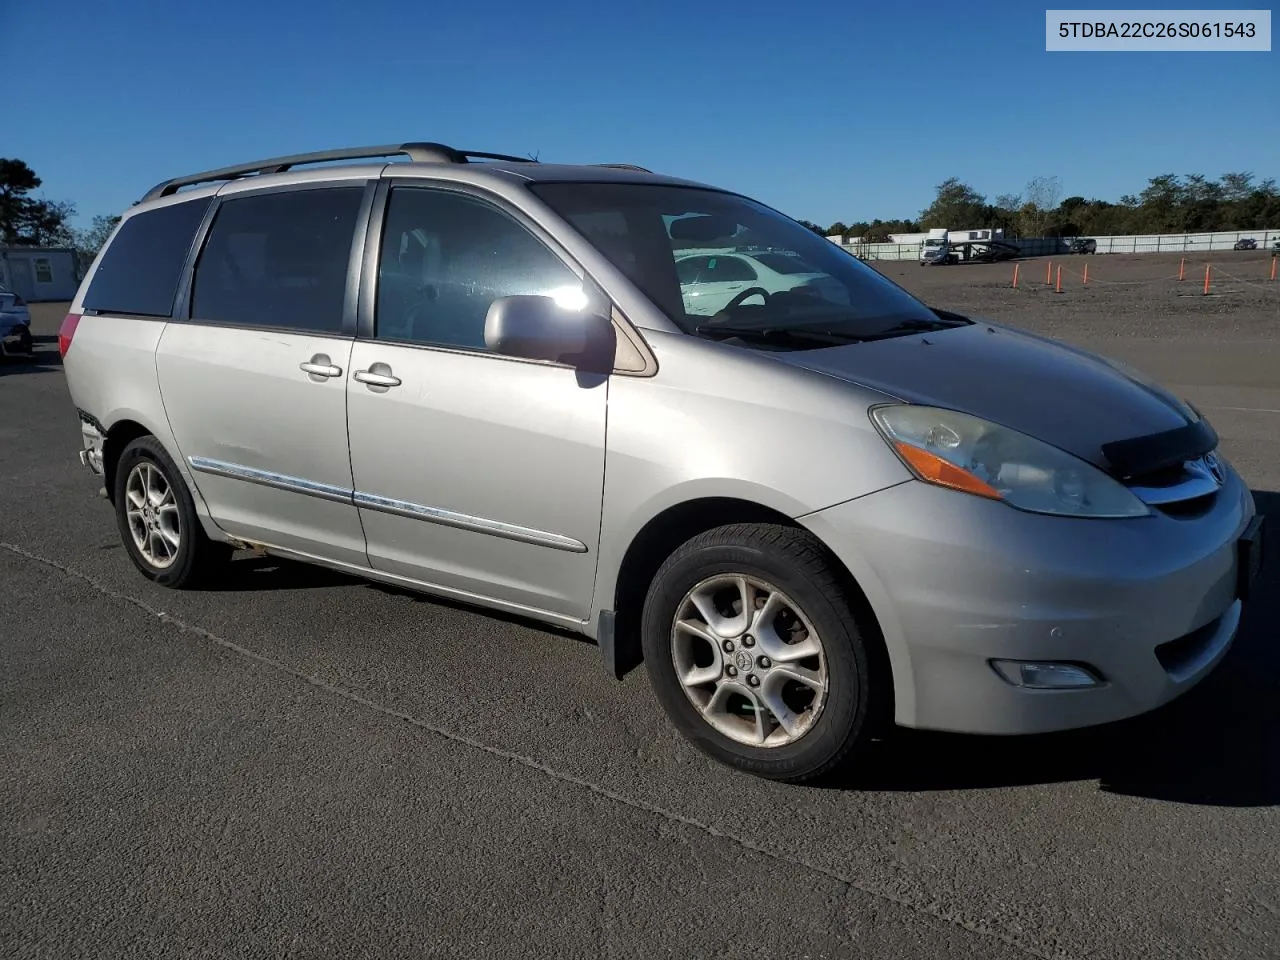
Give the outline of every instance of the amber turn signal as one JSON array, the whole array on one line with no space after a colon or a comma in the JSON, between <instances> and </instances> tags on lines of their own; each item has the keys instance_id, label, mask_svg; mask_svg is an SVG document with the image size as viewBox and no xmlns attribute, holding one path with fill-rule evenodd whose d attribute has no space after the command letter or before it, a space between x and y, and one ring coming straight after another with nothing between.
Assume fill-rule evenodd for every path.
<instances>
[{"instance_id":1,"label":"amber turn signal","mask_svg":"<svg viewBox=\"0 0 1280 960\"><path fill-rule=\"evenodd\" d=\"M1000 492L973 474L923 449L901 441L895 441L895 447L900 455L923 480L938 485L997 500L1002 499Z\"/></svg>"}]
</instances>

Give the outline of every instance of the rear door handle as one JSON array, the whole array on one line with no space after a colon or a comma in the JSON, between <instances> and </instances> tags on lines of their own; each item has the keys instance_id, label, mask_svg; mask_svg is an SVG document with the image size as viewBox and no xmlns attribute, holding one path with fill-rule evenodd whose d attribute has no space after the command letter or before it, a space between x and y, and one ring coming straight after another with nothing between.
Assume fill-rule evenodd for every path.
<instances>
[{"instance_id":1,"label":"rear door handle","mask_svg":"<svg viewBox=\"0 0 1280 960\"><path fill-rule=\"evenodd\" d=\"M343 371L341 367L332 364L330 357L325 354L316 354L310 360L299 365L300 370L308 374L313 381L320 382L326 379L341 376Z\"/></svg>"},{"instance_id":2,"label":"rear door handle","mask_svg":"<svg viewBox=\"0 0 1280 960\"><path fill-rule=\"evenodd\" d=\"M366 384L373 388L382 388L383 390L400 385L402 381L393 375L389 364L379 362L373 364L366 370L358 370L353 373L353 379Z\"/></svg>"}]
</instances>

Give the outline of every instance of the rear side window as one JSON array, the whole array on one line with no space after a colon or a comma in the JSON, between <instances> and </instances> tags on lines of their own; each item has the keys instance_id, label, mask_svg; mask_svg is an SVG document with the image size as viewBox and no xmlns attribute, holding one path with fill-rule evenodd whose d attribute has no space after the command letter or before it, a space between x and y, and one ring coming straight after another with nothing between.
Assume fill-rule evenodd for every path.
<instances>
[{"instance_id":1,"label":"rear side window","mask_svg":"<svg viewBox=\"0 0 1280 960\"><path fill-rule=\"evenodd\" d=\"M212 201L210 197L176 204L136 214L123 223L105 252L83 300L83 310L160 317L170 317L183 267L196 232Z\"/></svg>"},{"instance_id":2,"label":"rear side window","mask_svg":"<svg viewBox=\"0 0 1280 960\"><path fill-rule=\"evenodd\" d=\"M217 213L194 273L191 315L193 321L330 333L342 330L348 265L364 186L300 190L247 196L223 202Z\"/></svg>"}]
</instances>

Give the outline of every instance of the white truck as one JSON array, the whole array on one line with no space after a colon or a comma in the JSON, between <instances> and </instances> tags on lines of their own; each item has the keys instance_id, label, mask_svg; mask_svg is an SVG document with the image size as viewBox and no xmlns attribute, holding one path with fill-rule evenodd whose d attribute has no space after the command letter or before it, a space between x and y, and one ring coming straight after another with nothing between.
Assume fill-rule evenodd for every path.
<instances>
[{"instance_id":1,"label":"white truck","mask_svg":"<svg viewBox=\"0 0 1280 960\"><path fill-rule=\"evenodd\" d=\"M1018 245L1004 239L1002 229L983 229L963 231L949 231L945 228L933 228L921 242L919 258L920 265L940 265L964 262L989 262L1011 259L1021 254Z\"/></svg>"}]
</instances>

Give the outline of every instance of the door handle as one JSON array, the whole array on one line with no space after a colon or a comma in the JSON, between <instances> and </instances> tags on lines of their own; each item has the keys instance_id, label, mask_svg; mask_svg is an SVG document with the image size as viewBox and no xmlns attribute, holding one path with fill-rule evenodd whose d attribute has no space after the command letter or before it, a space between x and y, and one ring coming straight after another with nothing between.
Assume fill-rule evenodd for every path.
<instances>
[{"instance_id":1,"label":"door handle","mask_svg":"<svg viewBox=\"0 0 1280 960\"><path fill-rule=\"evenodd\" d=\"M329 356L325 354L316 354L310 360L299 365L299 369L306 373L313 381L320 382L326 379L341 376L342 368L333 364Z\"/></svg>"},{"instance_id":2,"label":"door handle","mask_svg":"<svg viewBox=\"0 0 1280 960\"><path fill-rule=\"evenodd\" d=\"M353 373L353 379L366 384L375 389L379 388L383 390L400 385L402 381L393 375L389 364L379 362L373 364L366 370L358 370Z\"/></svg>"}]
</instances>

